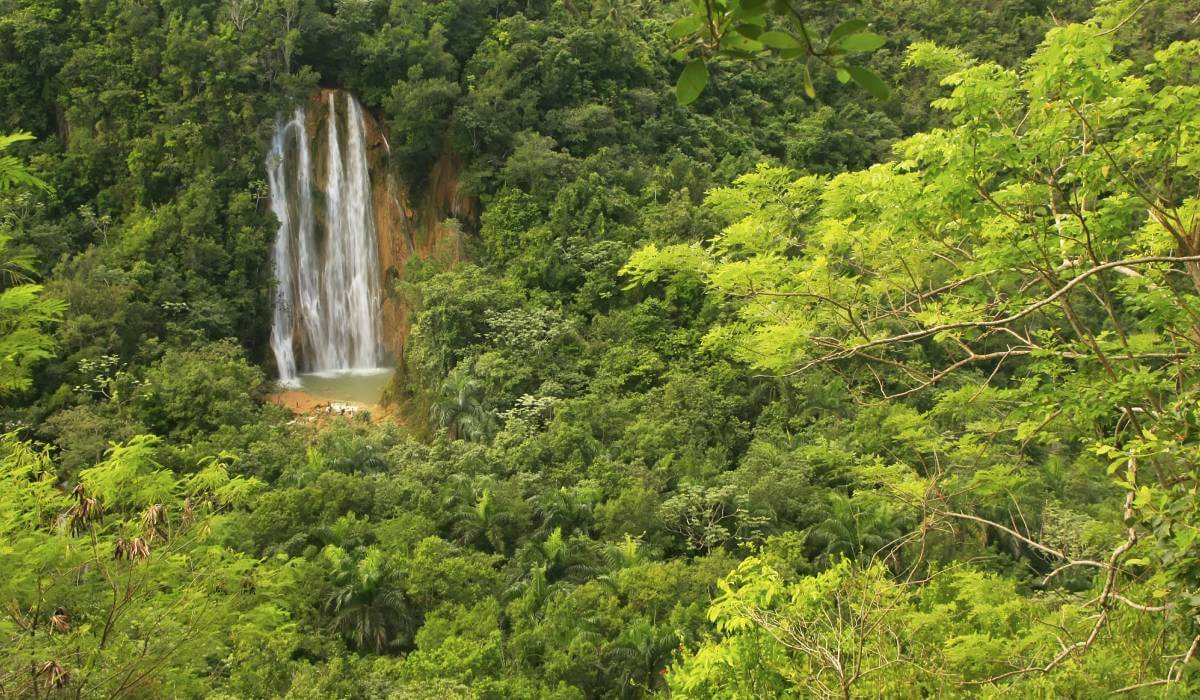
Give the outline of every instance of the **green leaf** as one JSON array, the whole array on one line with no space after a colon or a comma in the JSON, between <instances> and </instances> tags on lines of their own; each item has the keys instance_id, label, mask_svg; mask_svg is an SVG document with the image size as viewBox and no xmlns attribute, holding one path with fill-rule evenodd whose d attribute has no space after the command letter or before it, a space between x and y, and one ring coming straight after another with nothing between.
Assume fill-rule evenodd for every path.
<instances>
[{"instance_id":1,"label":"green leaf","mask_svg":"<svg viewBox=\"0 0 1200 700\"><path fill-rule=\"evenodd\" d=\"M13 156L4 155L0 157L0 192L14 186L25 186L49 191L51 189L49 185L32 174L20 160ZM36 138L28 132L18 132L6 135L0 134L0 151L4 151L13 144L25 141L31 141Z\"/></svg>"},{"instance_id":2,"label":"green leaf","mask_svg":"<svg viewBox=\"0 0 1200 700\"><path fill-rule=\"evenodd\" d=\"M762 43L735 32L725 34L722 38L720 44L722 49L737 51L743 51L749 53L760 51L764 48Z\"/></svg>"},{"instance_id":3,"label":"green leaf","mask_svg":"<svg viewBox=\"0 0 1200 700\"><path fill-rule=\"evenodd\" d=\"M26 131L19 131L14 133L5 135L0 135L0 151L4 150L9 146L15 143L35 140L34 134Z\"/></svg>"},{"instance_id":4,"label":"green leaf","mask_svg":"<svg viewBox=\"0 0 1200 700\"><path fill-rule=\"evenodd\" d=\"M827 44L835 44L842 38L861 31L867 27L867 21L856 19L854 20L848 20L841 23L833 29L828 38Z\"/></svg>"},{"instance_id":5,"label":"green leaf","mask_svg":"<svg viewBox=\"0 0 1200 700\"><path fill-rule=\"evenodd\" d=\"M870 32L862 32L845 36L835 43L842 48L849 52L868 52L873 51L883 46L886 42L885 38L877 34Z\"/></svg>"},{"instance_id":6,"label":"green leaf","mask_svg":"<svg viewBox=\"0 0 1200 700\"><path fill-rule=\"evenodd\" d=\"M741 2L732 2L730 6L732 10L732 16L739 19L765 15L767 2L764 0L741 0Z\"/></svg>"},{"instance_id":7,"label":"green leaf","mask_svg":"<svg viewBox=\"0 0 1200 700\"><path fill-rule=\"evenodd\" d=\"M839 82L845 84L850 80L851 76L847 69L843 67L838 67L836 70L836 76Z\"/></svg>"},{"instance_id":8,"label":"green leaf","mask_svg":"<svg viewBox=\"0 0 1200 700\"><path fill-rule=\"evenodd\" d=\"M748 51L732 49L723 49L725 50L718 51L716 55L725 58L750 61L756 59L756 54Z\"/></svg>"},{"instance_id":9,"label":"green leaf","mask_svg":"<svg viewBox=\"0 0 1200 700\"><path fill-rule=\"evenodd\" d=\"M875 97L881 100L887 99L890 95L890 90L886 84L874 73L868 69L852 65L847 65L845 69L857 84L864 88Z\"/></svg>"},{"instance_id":10,"label":"green leaf","mask_svg":"<svg viewBox=\"0 0 1200 700\"><path fill-rule=\"evenodd\" d=\"M812 81L811 72L808 65L804 65L802 70L804 90L806 95L811 99L815 99L816 95L815 88Z\"/></svg>"},{"instance_id":11,"label":"green leaf","mask_svg":"<svg viewBox=\"0 0 1200 700\"><path fill-rule=\"evenodd\" d=\"M788 33L780 31L768 31L759 36L757 40L766 46L777 49L797 49L802 47L801 42L795 37Z\"/></svg>"},{"instance_id":12,"label":"green leaf","mask_svg":"<svg viewBox=\"0 0 1200 700\"><path fill-rule=\"evenodd\" d=\"M753 40L761 40L760 37L763 32L762 28L752 23L739 23L735 28L736 32L743 36Z\"/></svg>"},{"instance_id":13,"label":"green leaf","mask_svg":"<svg viewBox=\"0 0 1200 700\"><path fill-rule=\"evenodd\" d=\"M676 94L679 104L687 105L695 101L706 87L709 77L707 66L703 59L696 59L689 63L680 74L676 87Z\"/></svg>"},{"instance_id":14,"label":"green leaf","mask_svg":"<svg viewBox=\"0 0 1200 700\"><path fill-rule=\"evenodd\" d=\"M689 15L678 20L672 25L668 31L668 37L673 40L677 40L694 33L699 30L704 23L704 17L701 15Z\"/></svg>"}]
</instances>

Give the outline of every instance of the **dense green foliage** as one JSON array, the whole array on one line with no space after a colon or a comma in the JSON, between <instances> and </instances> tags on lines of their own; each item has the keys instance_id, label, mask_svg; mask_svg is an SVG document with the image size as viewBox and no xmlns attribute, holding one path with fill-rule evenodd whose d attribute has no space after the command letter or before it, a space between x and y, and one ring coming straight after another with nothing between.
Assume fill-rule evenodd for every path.
<instances>
[{"instance_id":1,"label":"dense green foliage","mask_svg":"<svg viewBox=\"0 0 1200 700\"><path fill-rule=\"evenodd\" d=\"M776 53L780 58L804 60L800 67L805 93L809 98L816 98L810 61L819 61L833 69L839 81L845 83L852 80L878 98L886 99L891 91L878 75L868 68L846 59L852 55L874 51L886 44L886 38L868 30L868 22L858 18L844 20L831 29L823 39L814 36L809 24L812 18L800 12L790 0L693 0L690 12L674 22L668 31L669 38L680 41L675 57L681 58L698 53L682 70L676 85L676 96L681 104L691 104L703 92L709 80L708 61L715 56L745 59L753 59L765 52Z\"/></svg>"},{"instance_id":2,"label":"dense green foliage","mask_svg":"<svg viewBox=\"0 0 1200 700\"><path fill-rule=\"evenodd\" d=\"M0 0L0 133L33 134L0 139L0 696L22 697L786 697L1092 697L1119 690L1147 698L1200 693L1198 353L1200 329L1200 28L1183 2L873 0L847 11L842 3L445 0L118 2ZM481 217L463 221L464 260L410 260L398 288L413 322L392 393L404 420L304 419L268 402L272 221L262 167L274 117L322 85L349 88L386 127L415 201L435 160L453 151ZM683 107L676 88L697 55L710 79ZM728 13L730 40L688 17L711 6ZM815 53L793 54L790 38L824 38Z\"/></svg>"}]
</instances>

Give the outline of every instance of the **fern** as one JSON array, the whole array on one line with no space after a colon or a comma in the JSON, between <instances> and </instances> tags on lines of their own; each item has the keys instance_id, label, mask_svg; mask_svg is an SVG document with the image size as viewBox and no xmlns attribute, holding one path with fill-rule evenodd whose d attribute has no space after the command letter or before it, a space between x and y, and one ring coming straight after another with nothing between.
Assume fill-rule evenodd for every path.
<instances>
[{"instance_id":1,"label":"fern","mask_svg":"<svg viewBox=\"0 0 1200 700\"><path fill-rule=\"evenodd\" d=\"M44 190L50 190L49 185L31 173L28 169L17 157L10 155L0 155L0 191L5 191L13 187L27 187ZM17 132L9 135L0 135L0 154L16 143L34 140L34 136L27 132Z\"/></svg>"}]
</instances>

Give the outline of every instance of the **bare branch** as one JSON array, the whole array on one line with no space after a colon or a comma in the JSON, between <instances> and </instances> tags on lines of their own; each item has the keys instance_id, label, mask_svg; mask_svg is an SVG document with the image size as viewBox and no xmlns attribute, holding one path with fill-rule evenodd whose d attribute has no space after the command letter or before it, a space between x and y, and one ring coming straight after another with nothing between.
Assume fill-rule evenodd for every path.
<instances>
[{"instance_id":1,"label":"bare branch","mask_svg":"<svg viewBox=\"0 0 1200 700\"><path fill-rule=\"evenodd\" d=\"M1098 561L1083 559L1074 559L1061 552L1046 546L1020 533L1013 529L987 519L969 514L950 511L941 511L941 515L972 521L998 529L1004 532L1035 549L1058 559L1066 561L1072 566L1088 566L1102 569L1107 568L1106 564Z\"/></svg>"}]
</instances>

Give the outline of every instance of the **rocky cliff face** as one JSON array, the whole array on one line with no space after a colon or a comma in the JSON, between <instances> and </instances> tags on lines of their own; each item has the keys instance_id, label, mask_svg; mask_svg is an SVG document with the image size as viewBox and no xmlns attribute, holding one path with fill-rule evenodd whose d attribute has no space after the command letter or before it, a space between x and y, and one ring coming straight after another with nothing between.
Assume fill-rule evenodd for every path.
<instances>
[{"instance_id":1,"label":"rocky cliff face","mask_svg":"<svg viewBox=\"0 0 1200 700\"><path fill-rule=\"evenodd\" d=\"M468 228L476 226L479 210L478 202L460 191L459 178L460 160L448 150L433 165L422 192L414 202L410 195L410 186L400 177L398 163L392 158L385 127L364 109L366 146L376 233L379 249L380 278L383 284L382 339L388 351L398 358L403 352L409 329L409 313L396 291L397 282L402 281L406 262L413 256L423 258L438 257L455 262L461 255L461 228L455 221ZM314 169L317 178L324 171L322 140L325 136L322 115L326 114L329 102L339 91L326 89L313 96L307 126L311 138L316 145Z\"/></svg>"}]
</instances>

